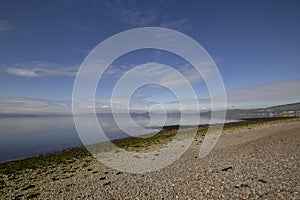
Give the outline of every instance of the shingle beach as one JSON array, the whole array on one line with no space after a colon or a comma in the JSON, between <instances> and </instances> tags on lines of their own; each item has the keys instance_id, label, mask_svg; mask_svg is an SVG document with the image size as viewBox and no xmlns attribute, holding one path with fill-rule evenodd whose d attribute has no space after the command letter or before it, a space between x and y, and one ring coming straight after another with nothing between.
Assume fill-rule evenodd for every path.
<instances>
[{"instance_id":1,"label":"shingle beach","mask_svg":"<svg viewBox=\"0 0 300 200\"><path fill-rule=\"evenodd\" d=\"M197 138L186 153L174 163L158 171L141 174L132 174L111 169L105 166L92 157L86 157L79 159L72 159L65 163L41 169L26 169L20 174L13 176L1 173L0 199L29 199L33 198L42 199L300 199L300 119L293 119L250 126L224 131L217 144L207 157L202 159L198 158L199 150L202 142L202 138Z\"/></svg>"}]
</instances>

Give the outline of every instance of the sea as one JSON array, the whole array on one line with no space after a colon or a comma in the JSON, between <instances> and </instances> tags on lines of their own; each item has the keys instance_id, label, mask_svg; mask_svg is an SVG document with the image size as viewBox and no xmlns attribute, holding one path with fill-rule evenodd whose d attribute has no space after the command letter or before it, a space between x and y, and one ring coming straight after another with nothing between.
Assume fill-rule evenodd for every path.
<instances>
[{"instance_id":1,"label":"sea","mask_svg":"<svg viewBox=\"0 0 300 200\"><path fill-rule=\"evenodd\" d=\"M83 144L81 137L76 130L73 116L69 115L65 116L17 116L0 116L0 163L27 158L35 156L59 151L76 147L82 146ZM179 115L172 116L171 115L163 119L157 116L155 117L150 117L147 115L141 115L137 114L131 117L136 125L135 128L125 127L128 122L128 116L118 116L118 125L112 115L102 115L97 117L100 126L107 137L99 136L99 134L95 134L89 139L90 143L96 143L128 137L135 136L139 136L147 134L155 134L161 130L156 127L160 127L164 125L193 125L214 123L218 123L218 120L212 121L208 118L201 118L199 123L199 118L194 115L187 117L186 116L182 122ZM123 129L119 128L121 126L130 131L130 135L126 134ZM90 122L90 116L86 116L86 121ZM234 120L226 120L226 122L236 121ZM96 131L92 129L89 131Z\"/></svg>"}]
</instances>

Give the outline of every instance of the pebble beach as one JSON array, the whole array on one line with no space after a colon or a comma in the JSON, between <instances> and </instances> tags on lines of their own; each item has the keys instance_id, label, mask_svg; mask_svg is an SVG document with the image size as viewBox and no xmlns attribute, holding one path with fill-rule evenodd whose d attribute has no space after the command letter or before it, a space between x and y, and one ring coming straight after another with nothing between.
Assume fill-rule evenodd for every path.
<instances>
[{"instance_id":1,"label":"pebble beach","mask_svg":"<svg viewBox=\"0 0 300 200\"><path fill-rule=\"evenodd\" d=\"M1 174L0 199L300 199L300 122L299 118L248 126L224 131L214 149L203 160L198 157L203 138L196 138L189 150L174 163L158 171L141 174L135 174L119 171L106 167L91 156L78 159L70 159L65 163L38 169L26 169L15 175Z\"/></svg>"}]
</instances>

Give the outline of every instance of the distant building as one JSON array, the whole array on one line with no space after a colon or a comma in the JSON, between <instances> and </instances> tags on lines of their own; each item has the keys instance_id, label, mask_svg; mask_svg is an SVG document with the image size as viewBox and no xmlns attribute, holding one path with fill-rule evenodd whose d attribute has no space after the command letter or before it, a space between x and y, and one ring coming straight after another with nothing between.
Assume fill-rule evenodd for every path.
<instances>
[{"instance_id":1,"label":"distant building","mask_svg":"<svg viewBox=\"0 0 300 200\"><path fill-rule=\"evenodd\" d=\"M280 116L285 117L291 117L296 116L295 113L296 115L295 111L282 111L280 114Z\"/></svg>"}]
</instances>

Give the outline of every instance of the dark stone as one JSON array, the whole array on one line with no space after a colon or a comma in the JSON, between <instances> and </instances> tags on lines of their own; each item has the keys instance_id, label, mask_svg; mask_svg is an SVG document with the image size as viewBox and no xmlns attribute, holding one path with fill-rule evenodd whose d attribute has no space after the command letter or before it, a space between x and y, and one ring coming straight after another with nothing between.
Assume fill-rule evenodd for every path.
<instances>
[{"instance_id":1,"label":"dark stone","mask_svg":"<svg viewBox=\"0 0 300 200\"><path fill-rule=\"evenodd\" d=\"M267 183L268 182L262 179L258 179L258 181L263 183Z\"/></svg>"},{"instance_id":2,"label":"dark stone","mask_svg":"<svg viewBox=\"0 0 300 200\"><path fill-rule=\"evenodd\" d=\"M50 179L53 181L59 180L59 178L58 177L54 177Z\"/></svg>"},{"instance_id":3,"label":"dark stone","mask_svg":"<svg viewBox=\"0 0 300 200\"><path fill-rule=\"evenodd\" d=\"M36 198L41 194L39 193L33 193L35 194L31 194L26 197L29 199Z\"/></svg>"},{"instance_id":4,"label":"dark stone","mask_svg":"<svg viewBox=\"0 0 300 200\"><path fill-rule=\"evenodd\" d=\"M22 199L23 195L21 194L16 195L13 199L15 200L19 200Z\"/></svg>"},{"instance_id":5,"label":"dark stone","mask_svg":"<svg viewBox=\"0 0 300 200\"><path fill-rule=\"evenodd\" d=\"M22 190L26 190L30 189L35 188L35 185L31 184L32 185L29 185L23 188Z\"/></svg>"},{"instance_id":6,"label":"dark stone","mask_svg":"<svg viewBox=\"0 0 300 200\"><path fill-rule=\"evenodd\" d=\"M103 186L111 185L111 181L104 183Z\"/></svg>"},{"instance_id":7,"label":"dark stone","mask_svg":"<svg viewBox=\"0 0 300 200\"><path fill-rule=\"evenodd\" d=\"M141 157L136 155L134 156L133 157L140 159Z\"/></svg>"},{"instance_id":8,"label":"dark stone","mask_svg":"<svg viewBox=\"0 0 300 200\"><path fill-rule=\"evenodd\" d=\"M247 184L242 184L239 186L245 188L248 187L250 186Z\"/></svg>"},{"instance_id":9,"label":"dark stone","mask_svg":"<svg viewBox=\"0 0 300 200\"><path fill-rule=\"evenodd\" d=\"M232 166L228 166L230 167L223 168L222 171L228 171L229 169L233 169L233 167Z\"/></svg>"}]
</instances>

